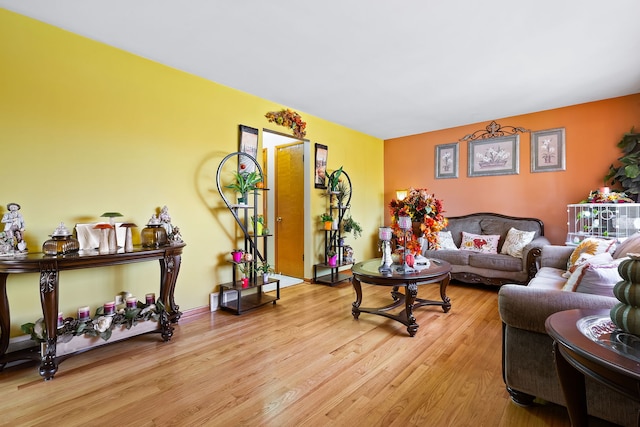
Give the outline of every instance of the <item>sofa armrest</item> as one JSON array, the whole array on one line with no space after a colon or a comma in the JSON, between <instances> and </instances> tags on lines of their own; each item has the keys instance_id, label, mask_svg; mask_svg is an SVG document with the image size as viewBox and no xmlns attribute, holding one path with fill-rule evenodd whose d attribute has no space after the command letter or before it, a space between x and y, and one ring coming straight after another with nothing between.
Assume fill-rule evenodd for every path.
<instances>
[{"instance_id":1,"label":"sofa armrest","mask_svg":"<svg viewBox=\"0 0 640 427\"><path fill-rule=\"evenodd\" d=\"M524 264L523 266L528 275L528 280L530 280L534 277L537 272L538 268L538 260L541 254L542 247L550 244L549 240L543 236L538 236L523 248L523 258Z\"/></svg>"},{"instance_id":2,"label":"sofa armrest","mask_svg":"<svg viewBox=\"0 0 640 427\"><path fill-rule=\"evenodd\" d=\"M541 267L550 267L565 270L567 269L567 263L572 253L575 248L570 246L549 245L542 247L542 252L540 258L540 263Z\"/></svg>"},{"instance_id":3,"label":"sofa armrest","mask_svg":"<svg viewBox=\"0 0 640 427\"><path fill-rule=\"evenodd\" d=\"M545 321L551 314L561 311L573 309L609 309L620 302L615 298L576 292L572 292L508 284L501 287L498 296L498 306L501 319L504 324L521 329L546 334Z\"/></svg>"}]
</instances>

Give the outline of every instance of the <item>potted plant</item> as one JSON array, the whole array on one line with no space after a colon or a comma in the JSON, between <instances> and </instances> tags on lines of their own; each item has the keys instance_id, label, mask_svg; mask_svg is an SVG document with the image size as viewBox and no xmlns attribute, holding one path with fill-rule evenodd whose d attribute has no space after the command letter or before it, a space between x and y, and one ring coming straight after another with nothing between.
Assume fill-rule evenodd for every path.
<instances>
[{"instance_id":1,"label":"potted plant","mask_svg":"<svg viewBox=\"0 0 640 427\"><path fill-rule=\"evenodd\" d=\"M248 286L249 279L248 276L250 274L252 267L252 265L247 263L242 263L237 265L242 275L241 280L243 288Z\"/></svg>"},{"instance_id":2,"label":"potted plant","mask_svg":"<svg viewBox=\"0 0 640 427\"><path fill-rule=\"evenodd\" d=\"M231 253L233 261L237 263L241 262L244 252L242 249L233 249Z\"/></svg>"},{"instance_id":3,"label":"potted plant","mask_svg":"<svg viewBox=\"0 0 640 427\"><path fill-rule=\"evenodd\" d=\"M331 249L329 249L326 254L328 263L329 266L334 267L337 265L337 254L335 250Z\"/></svg>"},{"instance_id":4,"label":"potted plant","mask_svg":"<svg viewBox=\"0 0 640 427\"><path fill-rule=\"evenodd\" d=\"M616 167L612 164L610 166L608 174L604 178L605 183L610 181L612 185L619 183L626 193L637 200L640 193L640 133L636 133L632 127L630 132L624 134L622 138L617 145L623 152L623 156L618 158L620 165Z\"/></svg>"},{"instance_id":5,"label":"potted plant","mask_svg":"<svg viewBox=\"0 0 640 427\"><path fill-rule=\"evenodd\" d=\"M247 202L248 192L256 189L258 183L262 181L262 177L257 171L247 172L242 172L234 171L235 182L226 186L226 188L232 189L239 193L240 195L238 200L239 204L243 204Z\"/></svg>"},{"instance_id":6,"label":"potted plant","mask_svg":"<svg viewBox=\"0 0 640 427\"><path fill-rule=\"evenodd\" d=\"M330 214L324 213L323 212L320 216L320 220L324 223L324 229L327 230L331 230L332 228L333 222L333 218Z\"/></svg>"},{"instance_id":7,"label":"potted plant","mask_svg":"<svg viewBox=\"0 0 640 427\"><path fill-rule=\"evenodd\" d=\"M337 192L336 197L338 204L338 206L345 206L345 201L348 200L349 196L351 192L350 187L344 181L340 181L337 183L336 190Z\"/></svg>"},{"instance_id":8,"label":"potted plant","mask_svg":"<svg viewBox=\"0 0 640 427\"><path fill-rule=\"evenodd\" d=\"M272 268L268 262L269 261L263 260L260 264L256 265L256 272L261 273L263 276L263 282L267 284L268 280L269 274L274 272L273 268Z\"/></svg>"},{"instance_id":9,"label":"potted plant","mask_svg":"<svg viewBox=\"0 0 640 427\"><path fill-rule=\"evenodd\" d=\"M334 171L329 177L329 191L333 193L338 193L338 184L340 181L339 179L342 173L343 168L341 165L341 167Z\"/></svg>"},{"instance_id":10,"label":"potted plant","mask_svg":"<svg viewBox=\"0 0 640 427\"><path fill-rule=\"evenodd\" d=\"M362 232L362 230L361 225L357 222L350 216L346 218L345 218L342 224L344 233L353 233L354 239L356 239L361 236Z\"/></svg>"}]
</instances>

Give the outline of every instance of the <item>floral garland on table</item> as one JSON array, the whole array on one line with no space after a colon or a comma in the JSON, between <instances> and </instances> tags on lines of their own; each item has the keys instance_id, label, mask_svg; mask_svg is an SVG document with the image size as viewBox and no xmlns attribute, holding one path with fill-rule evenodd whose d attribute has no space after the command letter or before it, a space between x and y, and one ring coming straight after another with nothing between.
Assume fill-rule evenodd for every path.
<instances>
[{"instance_id":1,"label":"floral garland on table","mask_svg":"<svg viewBox=\"0 0 640 427\"><path fill-rule=\"evenodd\" d=\"M123 308L119 310L112 316L104 315L104 307L99 307L96 311L95 318L83 321L69 317L64 320L64 324L58 328L58 338L59 342L68 342L75 336L96 337L100 337L106 341L110 338L114 329L119 326L124 326L129 330L138 323L147 320L159 321L165 308L162 302L158 301L154 304L145 304L138 301L136 308ZM44 319L40 318L34 323L28 323L21 325L21 330L26 334L30 335L32 340L38 343L46 342L46 331Z\"/></svg>"},{"instance_id":2,"label":"floral garland on table","mask_svg":"<svg viewBox=\"0 0 640 427\"><path fill-rule=\"evenodd\" d=\"M635 203L631 198L629 198L625 192L614 190L604 192L599 189L590 192L586 200L581 201L580 203Z\"/></svg>"},{"instance_id":3,"label":"floral garland on table","mask_svg":"<svg viewBox=\"0 0 640 427\"><path fill-rule=\"evenodd\" d=\"M442 201L437 198L425 188L409 188L407 197L402 200L392 200L389 204L389 210L391 217L391 227L397 236L401 236L401 230L398 224L398 218L401 216L407 216L411 217L412 222L420 222L420 228L428 242L430 248L439 248L439 243L438 232L445 228L448 224L448 220L443 214L444 211ZM410 241L407 242L407 249L418 255L421 251L421 247L418 241L418 236L413 235Z\"/></svg>"},{"instance_id":4,"label":"floral garland on table","mask_svg":"<svg viewBox=\"0 0 640 427\"><path fill-rule=\"evenodd\" d=\"M300 138L304 138L306 134L306 124L298 113L289 109L282 109L281 111L273 112L268 112L265 116L269 122L274 122L279 125L289 128L293 131L294 136Z\"/></svg>"}]
</instances>

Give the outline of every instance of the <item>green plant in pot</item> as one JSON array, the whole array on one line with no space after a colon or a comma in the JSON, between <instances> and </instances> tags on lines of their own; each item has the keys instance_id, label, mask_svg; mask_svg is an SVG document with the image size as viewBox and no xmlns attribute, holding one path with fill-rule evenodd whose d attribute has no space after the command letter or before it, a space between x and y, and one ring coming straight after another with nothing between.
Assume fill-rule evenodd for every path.
<instances>
[{"instance_id":1,"label":"green plant in pot","mask_svg":"<svg viewBox=\"0 0 640 427\"><path fill-rule=\"evenodd\" d=\"M331 230L333 222L333 218L330 214L324 213L323 212L320 216L320 220L324 225L324 229L327 230Z\"/></svg>"},{"instance_id":2,"label":"green plant in pot","mask_svg":"<svg viewBox=\"0 0 640 427\"><path fill-rule=\"evenodd\" d=\"M262 176L257 171L247 172L242 172L234 171L235 182L228 185L225 187L234 190L240 194L239 199L239 203L246 203L247 201L249 191L252 191L256 189L259 182L262 182Z\"/></svg>"},{"instance_id":3,"label":"green plant in pot","mask_svg":"<svg viewBox=\"0 0 640 427\"><path fill-rule=\"evenodd\" d=\"M622 156L618 158L620 165L616 167L612 164L610 166L608 174L604 178L605 183L609 182L613 185L619 183L626 193L631 196L636 200L640 194L640 133L636 133L632 127L630 132L624 134L622 138L617 145L623 152Z\"/></svg>"},{"instance_id":4,"label":"green plant in pot","mask_svg":"<svg viewBox=\"0 0 640 427\"><path fill-rule=\"evenodd\" d=\"M351 192L350 188L347 184L347 183L343 181L339 181L337 184L336 189L337 193L336 198L339 206L345 206L345 203L349 198Z\"/></svg>"},{"instance_id":5,"label":"green plant in pot","mask_svg":"<svg viewBox=\"0 0 640 427\"><path fill-rule=\"evenodd\" d=\"M328 249L326 253L327 261L330 266L334 266L337 265L337 253L335 250L331 249Z\"/></svg>"},{"instance_id":6,"label":"green plant in pot","mask_svg":"<svg viewBox=\"0 0 640 427\"><path fill-rule=\"evenodd\" d=\"M342 173L343 168L341 165L341 167L334 171L329 177L329 191L332 192L338 192L338 184L340 181L339 179Z\"/></svg>"},{"instance_id":7,"label":"green plant in pot","mask_svg":"<svg viewBox=\"0 0 640 427\"><path fill-rule=\"evenodd\" d=\"M274 270L268 262L268 261L265 260L260 263L256 265L256 272L263 275L263 280L265 283L268 281L268 277L270 273L274 273Z\"/></svg>"},{"instance_id":8,"label":"green plant in pot","mask_svg":"<svg viewBox=\"0 0 640 427\"><path fill-rule=\"evenodd\" d=\"M350 216L343 220L342 226L345 233L352 233L355 240L362 235L362 229L361 225Z\"/></svg>"}]
</instances>

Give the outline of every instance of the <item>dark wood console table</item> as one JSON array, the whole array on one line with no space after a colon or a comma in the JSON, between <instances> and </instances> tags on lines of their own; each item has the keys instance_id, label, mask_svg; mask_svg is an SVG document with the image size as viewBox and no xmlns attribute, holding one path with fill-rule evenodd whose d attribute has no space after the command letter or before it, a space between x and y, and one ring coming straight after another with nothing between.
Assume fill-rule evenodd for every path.
<instances>
[{"instance_id":1,"label":"dark wood console table","mask_svg":"<svg viewBox=\"0 0 640 427\"><path fill-rule=\"evenodd\" d=\"M186 244L182 243L153 249L135 247L132 252L120 251L116 253L99 255L97 251L82 251L78 253L59 256L51 256L40 253L32 253L10 257L0 257L0 368L5 366L8 361L33 358L33 356L7 355L10 330L10 312L6 285L9 274L32 273L39 273L40 297L43 315L47 333L46 338L46 351L40 356L41 362L39 370L41 376L46 380L51 380L57 371L60 358L56 356L57 334L57 321L59 298L58 290L59 284L59 272L67 270L85 269L159 260L161 273L159 299L165 304L165 312L161 317L160 332L164 341L168 341L174 333L172 323L178 323L181 313L174 300L174 291L181 261L181 253Z\"/></svg>"}]
</instances>

